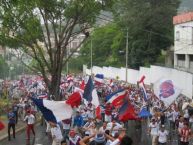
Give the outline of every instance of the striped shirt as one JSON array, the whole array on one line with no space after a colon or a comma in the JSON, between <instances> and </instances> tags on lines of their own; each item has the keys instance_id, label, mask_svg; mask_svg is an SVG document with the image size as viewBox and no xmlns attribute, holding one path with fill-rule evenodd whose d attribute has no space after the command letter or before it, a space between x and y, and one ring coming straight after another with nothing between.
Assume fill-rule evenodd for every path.
<instances>
[{"instance_id":1,"label":"striped shirt","mask_svg":"<svg viewBox=\"0 0 193 145\"><path fill-rule=\"evenodd\" d=\"M180 132L180 137L181 135L180 140L182 142L189 142L189 138L191 134L191 130L189 128L185 129L187 128L182 128Z\"/></svg>"}]
</instances>

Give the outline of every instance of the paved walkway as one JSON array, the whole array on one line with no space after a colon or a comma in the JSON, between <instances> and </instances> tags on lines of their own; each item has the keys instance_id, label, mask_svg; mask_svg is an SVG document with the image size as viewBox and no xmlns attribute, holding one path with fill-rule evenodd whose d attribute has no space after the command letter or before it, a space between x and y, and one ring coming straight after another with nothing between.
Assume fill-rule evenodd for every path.
<instances>
[{"instance_id":1,"label":"paved walkway","mask_svg":"<svg viewBox=\"0 0 193 145\"><path fill-rule=\"evenodd\" d=\"M7 132L8 128L7 130L8 125L8 121L6 117L7 116L4 116L0 118L0 120L4 123L5 127L4 129L0 131L0 140L3 138L7 137ZM18 120L18 123L16 125L16 130L20 130L26 126L26 123L20 120Z\"/></svg>"},{"instance_id":2,"label":"paved walkway","mask_svg":"<svg viewBox=\"0 0 193 145\"><path fill-rule=\"evenodd\" d=\"M12 141L9 141L6 139L0 142L0 145L51 145L52 141L50 140L51 138L47 136L46 137L45 131L45 127L43 127L39 125L35 126L36 137L34 138L32 134L31 136L33 137L29 140L26 140L26 135L25 131L20 132L16 134L16 138L11 140Z\"/></svg>"}]
</instances>

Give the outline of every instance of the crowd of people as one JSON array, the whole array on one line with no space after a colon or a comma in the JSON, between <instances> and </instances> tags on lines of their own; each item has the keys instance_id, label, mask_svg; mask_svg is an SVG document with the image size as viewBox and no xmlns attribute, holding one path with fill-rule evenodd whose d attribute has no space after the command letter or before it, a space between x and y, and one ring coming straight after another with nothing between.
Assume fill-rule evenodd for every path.
<instances>
[{"instance_id":1,"label":"crowd of people","mask_svg":"<svg viewBox=\"0 0 193 145\"><path fill-rule=\"evenodd\" d=\"M187 145L191 142L193 127L193 114L191 108L191 99L181 96L174 102L170 106L166 106L160 99L155 96L151 88L146 87L146 92L149 100L144 100L144 95L141 89L138 85L129 85L121 81L113 80L107 80L102 83L95 82L95 88L96 88L100 103L101 114L101 118L96 117L96 107L90 102L83 102L76 108L74 108L74 112L71 118L63 120L57 123L45 120L46 126L46 130L45 128L46 135L51 136L53 141L52 145L58 145L62 144L73 145L132 145L134 140L126 134L129 132L128 123L129 120L134 120L140 127L144 121L148 128L147 135L151 135L151 141L152 145L165 145L170 144L174 136L177 136L177 141L179 145ZM15 126L19 120L26 122L26 139L30 140L30 132L32 131L34 138L35 136L34 124L37 119L36 113L40 111L30 98L33 97L43 99L54 99L54 96L48 97L46 87L42 87L44 86L43 80L32 81L28 77L27 79L23 78L21 85L21 80L16 88L20 85L26 90L26 94L20 97L19 98L18 102L14 103L8 112L8 139L11 140L10 131L12 127L13 131L13 138L15 138ZM71 76L71 80L64 76L61 81L60 92L61 97L64 101L75 91L88 81L87 77L79 76ZM123 102L118 105L114 105L107 100L107 96L108 96L120 90L125 90L126 93L124 97L121 101L125 101L131 106L134 112L132 118L121 118L121 110ZM146 115L140 117L140 115L145 107ZM40 81L40 87L38 87L37 81ZM42 98L39 96L45 96Z\"/></svg>"}]
</instances>

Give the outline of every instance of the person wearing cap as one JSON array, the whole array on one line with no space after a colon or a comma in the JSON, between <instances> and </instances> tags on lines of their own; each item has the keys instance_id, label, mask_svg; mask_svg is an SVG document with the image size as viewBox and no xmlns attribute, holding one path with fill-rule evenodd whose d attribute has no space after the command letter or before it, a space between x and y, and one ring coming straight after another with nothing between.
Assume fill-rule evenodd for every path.
<instances>
[{"instance_id":1,"label":"person wearing cap","mask_svg":"<svg viewBox=\"0 0 193 145\"><path fill-rule=\"evenodd\" d=\"M166 130L164 125L161 125L161 128L158 132L158 144L161 145L166 145L167 141L168 131Z\"/></svg>"},{"instance_id":2,"label":"person wearing cap","mask_svg":"<svg viewBox=\"0 0 193 145\"><path fill-rule=\"evenodd\" d=\"M61 130L59 125L55 123L51 122L49 122L49 123L51 127L51 132L52 138L53 140L52 145L61 145L61 142L63 138Z\"/></svg>"},{"instance_id":3,"label":"person wearing cap","mask_svg":"<svg viewBox=\"0 0 193 145\"><path fill-rule=\"evenodd\" d=\"M27 134L27 140L31 139L30 138L30 132L31 130L35 138L35 133L34 129L35 119L34 115L29 111L27 111L27 115L24 119L25 122L27 122L27 126L26 130Z\"/></svg>"},{"instance_id":4,"label":"person wearing cap","mask_svg":"<svg viewBox=\"0 0 193 145\"><path fill-rule=\"evenodd\" d=\"M81 145L79 143L81 139L81 137L74 131L76 130L70 130L69 135L69 145Z\"/></svg>"}]
</instances>

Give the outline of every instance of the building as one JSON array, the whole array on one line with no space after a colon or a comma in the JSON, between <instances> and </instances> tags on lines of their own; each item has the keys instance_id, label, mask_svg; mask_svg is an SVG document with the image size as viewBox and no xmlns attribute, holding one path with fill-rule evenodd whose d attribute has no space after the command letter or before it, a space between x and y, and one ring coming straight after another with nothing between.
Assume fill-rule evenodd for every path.
<instances>
[{"instance_id":1,"label":"building","mask_svg":"<svg viewBox=\"0 0 193 145\"><path fill-rule=\"evenodd\" d=\"M193 73L193 12L188 12L186 13L180 14L176 16L173 17L174 31L174 68L181 69L179 70L187 71Z\"/></svg>"}]
</instances>

